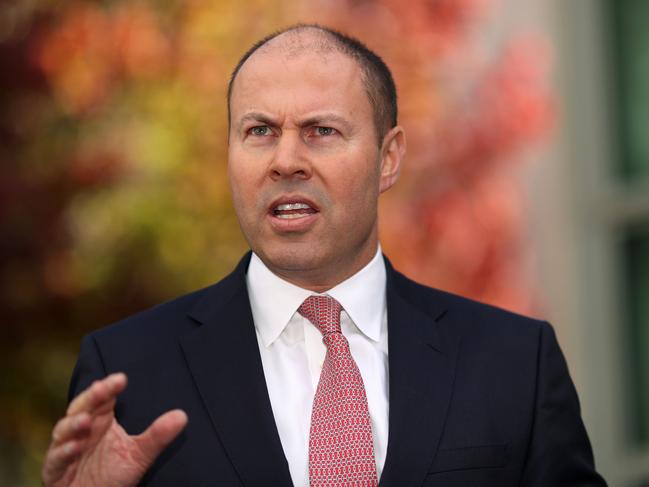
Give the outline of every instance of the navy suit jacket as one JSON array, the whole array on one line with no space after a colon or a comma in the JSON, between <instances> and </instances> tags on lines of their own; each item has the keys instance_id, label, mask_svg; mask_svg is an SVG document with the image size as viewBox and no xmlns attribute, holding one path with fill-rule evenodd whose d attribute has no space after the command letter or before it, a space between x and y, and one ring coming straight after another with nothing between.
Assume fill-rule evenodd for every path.
<instances>
[{"instance_id":1,"label":"navy suit jacket","mask_svg":"<svg viewBox=\"0 0 649 487\"><path fill-rule=\"evenodd\" d=\"M389 366L389 435L386 461L380 481L381 487L510 487L606 486L594 469L591 448L580 415L578 399L551 325L419 285L395 271L386 258ZM288 486L292 483L269 400L245 282L249 253L231 275L214 285L156 307L86 336L73 375L69 397L74 397L96 379L121 370L129 376L129 387L117 398L116 419L131 435L143 431L157 416L172 408L182 408L190 419L185 431L164 451L140 484L150 486Z\"/></svg>"}]
</instances>

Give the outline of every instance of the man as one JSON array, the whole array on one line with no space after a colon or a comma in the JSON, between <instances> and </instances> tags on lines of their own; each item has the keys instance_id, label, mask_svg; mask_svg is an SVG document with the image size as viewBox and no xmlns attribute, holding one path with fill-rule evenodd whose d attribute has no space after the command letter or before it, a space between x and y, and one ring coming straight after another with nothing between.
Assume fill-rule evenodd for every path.
<instances>
[{"instance_id":1,"label":"man","mask_svg":"<svg viewBox=\"0 0 649 487\"><path fill-rule=\"evenodd\" d=\"M223 486L348 485L424 486L602 486L606 483L594 471L591 449L581 420L576 394L550 325L420 286L396 272L380 254L377 227L378 196L396 182L405 150L405 132L397 124L396 96L391 74L381 60L357 41L317 26L297 26L259 42L243 58L233 73L229 93L229 180L237 216L252 251L229 277L212 286L147 311L84 338L71 386L71 401L66 416L56 425L43 469L44 485L219 485Z\"/></svg>"}]
</instances>

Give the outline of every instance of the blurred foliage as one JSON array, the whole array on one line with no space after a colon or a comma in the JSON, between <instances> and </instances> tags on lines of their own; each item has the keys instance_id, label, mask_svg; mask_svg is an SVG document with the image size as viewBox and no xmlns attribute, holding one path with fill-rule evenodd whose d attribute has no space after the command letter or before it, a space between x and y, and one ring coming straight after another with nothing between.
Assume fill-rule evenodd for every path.
<instances>
[{"instance_id":1,"label":"blurred foliage","mask_svg":"<svg viewBox=\"0 0 649 487\"><path fill-rule=\"evenodd\" d=\"M0 358L4 377L0 383L0 485L37 485L40 465L53 423L64 411L68 379L82 334L160 301L211 283L229 271L246 249L232 210L225 172L227 127L225 97L228 74L244 50L262 35L296 21L315 21L353 33L379 52L394 70L409 144L408 164L401 183L383 199L381 224L383 247L401 269L422 281L523 311L533 308L535 295L525 273L530 256L524 239L523 200L515 174L523 146L543 136L552 123L551 99L544 86L547 55L538 40L512 38L485 50L480 29L500 7L490 0L462 0L288 1L91 1L13 0L0 5L0 246L0 300L3 316Z\"/></svg>"}]
</instances>

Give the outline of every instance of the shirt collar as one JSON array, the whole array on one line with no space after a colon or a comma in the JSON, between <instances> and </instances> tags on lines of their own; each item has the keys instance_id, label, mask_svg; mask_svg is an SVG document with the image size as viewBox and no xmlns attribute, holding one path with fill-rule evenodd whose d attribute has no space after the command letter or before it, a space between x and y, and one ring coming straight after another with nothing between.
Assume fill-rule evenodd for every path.
<instances>
[{"instance_id":1,"label":"shirt collar","mask_svg":"<svg viewBox=\"0 0 649 487\"><path fill-rule=\"evenodd\" d=\"M257 255L253 252L246 276L246 282L255 326L265 347L270 346L281 334L306 297L317 293L299 287L282 279L270 271ZM386 271L380 245L373 259L358 272L325 293L338 301L361 332L374 341L379 341L381 333L381 326L386 304Z\"/></svg>"}]
</instances>

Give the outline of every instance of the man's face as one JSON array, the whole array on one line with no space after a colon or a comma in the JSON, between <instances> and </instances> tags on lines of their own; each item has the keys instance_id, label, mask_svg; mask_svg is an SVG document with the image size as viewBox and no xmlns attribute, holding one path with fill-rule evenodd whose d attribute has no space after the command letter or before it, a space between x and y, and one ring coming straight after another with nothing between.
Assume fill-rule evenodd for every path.
<instances>
[{"instance_id":1,"label":"man's face","mask_svg":"<svg viewBox=\"0 0 649 487\"><path fill-rule=\"evenodd\" d=\"M235 209L243 232L251 248L273 272L296 284L315 290L325 290L348 277L361 268L372 258L377 248L377 215L378 195L396 180L396 174L385 176L383 151L378 147L372 108L362 82L360 69L355 61L335 51L323 53L306 50L296 54L272 47L254 53L243 66L234 84L231 101L231 121L229 145L229 178Z\"/></svg>"}]
</instances>

